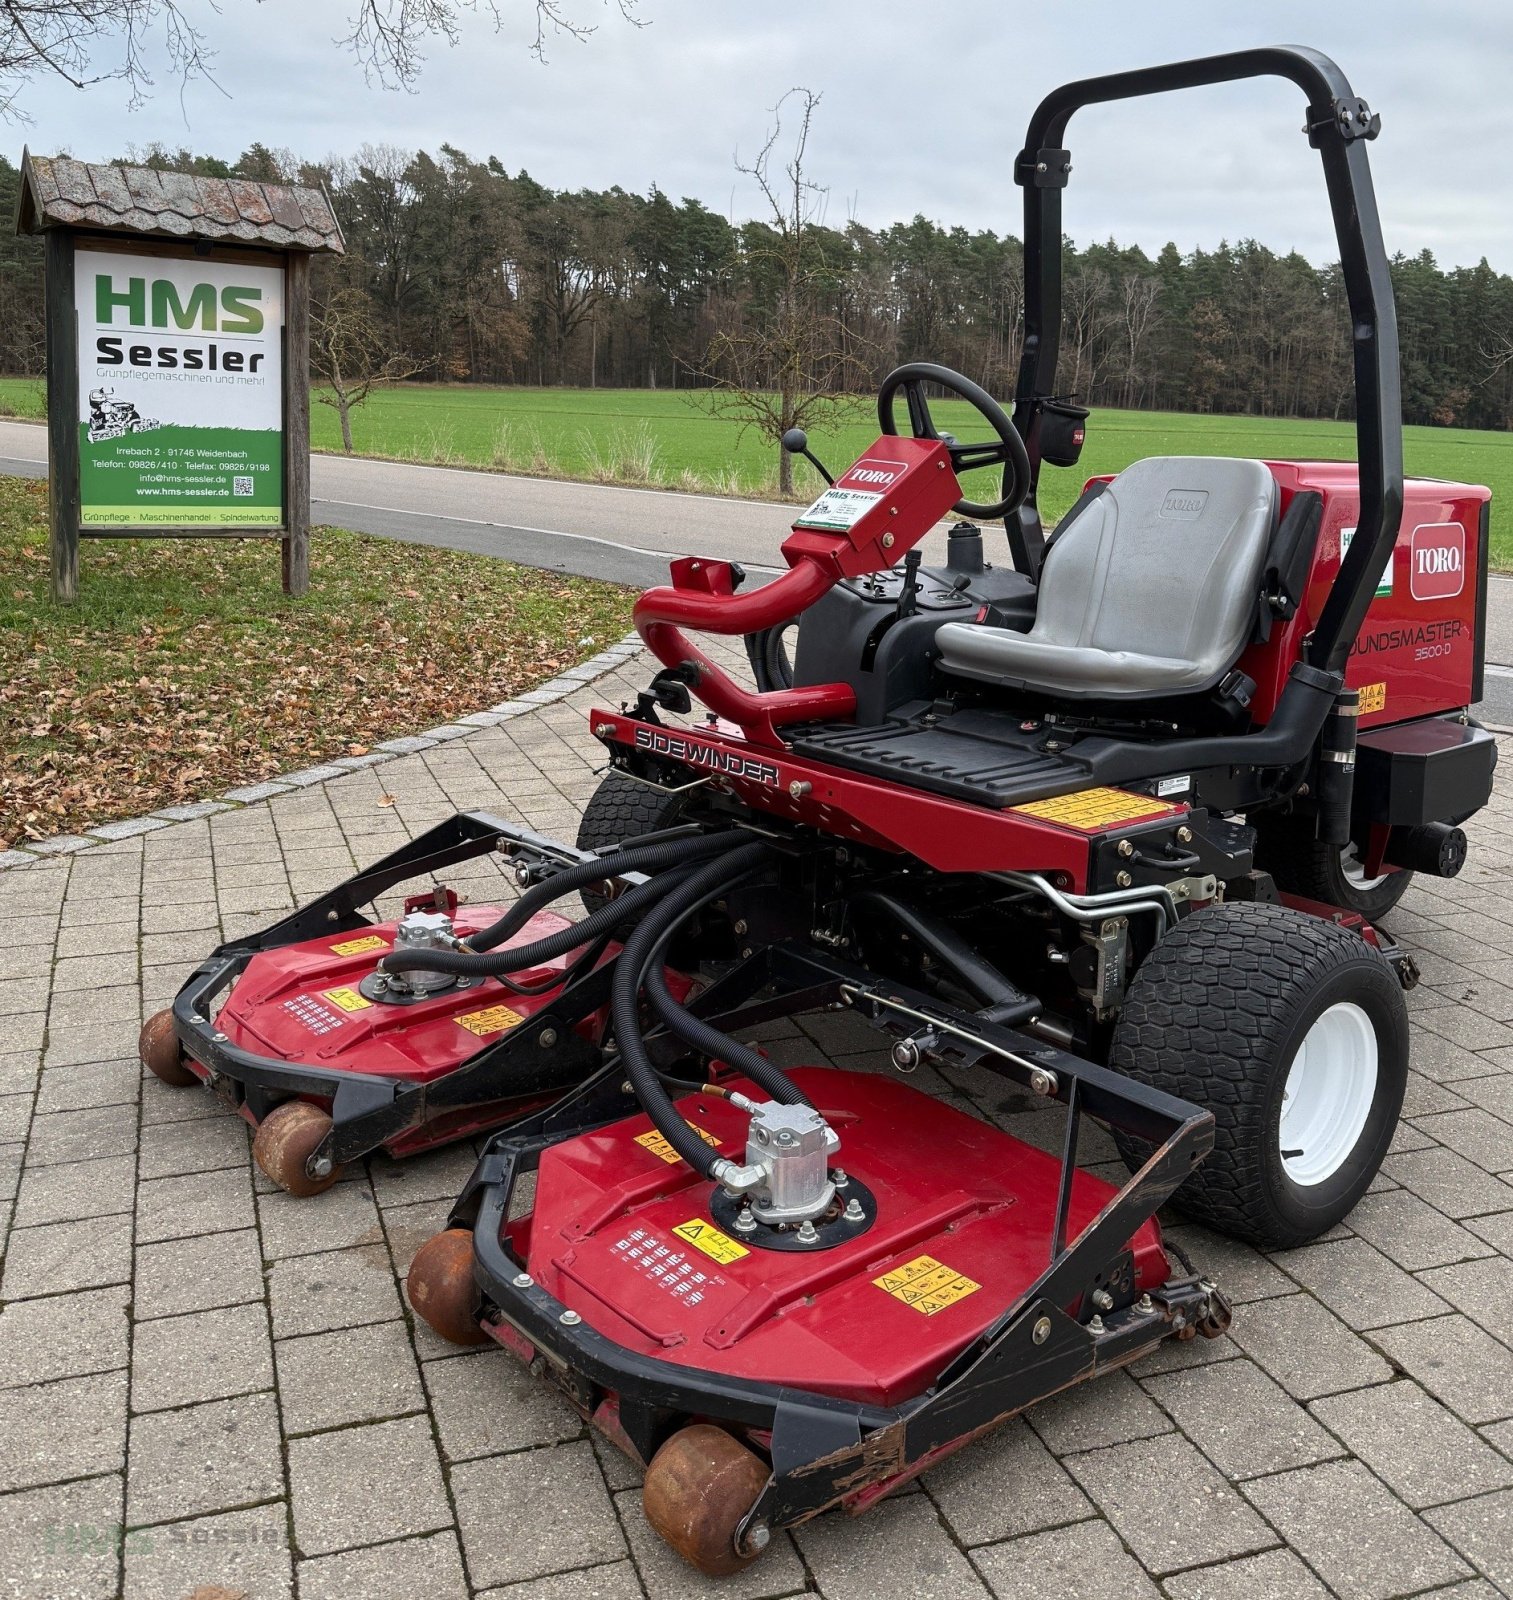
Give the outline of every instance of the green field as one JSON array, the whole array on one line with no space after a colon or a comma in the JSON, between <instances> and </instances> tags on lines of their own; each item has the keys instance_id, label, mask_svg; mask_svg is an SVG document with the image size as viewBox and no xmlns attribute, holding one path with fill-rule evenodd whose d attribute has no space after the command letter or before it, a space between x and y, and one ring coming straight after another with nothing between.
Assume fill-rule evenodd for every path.
<instances>
[{"instance_id":1,"label":"green field","mask_svg":"<svg viewBox=\"0 0 1513 1600\"><path fill-rule=\"evenodd\" d=\"M775 494L773 450L753 430L741 435L737 424L709 416L688 393L665 391L537 389L410 385L377 392L354 416L355 446L364 454L584 479L737 494ZM1352 458L1354 428L1334 422L1098 410L1090 421L1087 446L1077 470L1046 472L1040 501L1052 521L1072 503L1087 475L1120 470L1134 460L1156 454L1207 454L1292 458ZM1513 434L1421 427L1405 429L1409 473L1486 484L1500 506L1513 500ZM810 441L822 459L836 471L865 449L877 432L869 409L860 408L853 420ZM0 379L0 411L40 418L43 392L36 379ZM312 438L317 450L340 449L336 412L326 405L312 405ZM937 421L966 439L983 435L963 403L942 401L936 408ZM1513 536L1493 518L1494 560L1513 568ZM799 462L799 489L806 494L817 484L811 469ZM984 485L968 483L969 494L989 499Z\"/></svg>"}]
</instances>

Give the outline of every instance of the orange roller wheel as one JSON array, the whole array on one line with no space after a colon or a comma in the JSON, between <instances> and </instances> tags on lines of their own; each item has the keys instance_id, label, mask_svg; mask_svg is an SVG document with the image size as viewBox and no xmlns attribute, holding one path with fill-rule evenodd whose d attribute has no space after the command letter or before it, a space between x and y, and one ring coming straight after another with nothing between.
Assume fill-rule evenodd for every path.
<instances>
[{"instance_id":1,"label":"orange roller wheel","mask_svg":"<svg viewBox=\"0 0 1513 1600\"><path fill-rule=\"evenodd\" d=\"M198 1077L189 1066L177 1036L171 1010L165 1009L155 1014L144 1024L139 1036L139 1055L144 1065L163 1083L176 1087L188 1086L199 1082Z\"/></svg>"},{"instance_id":2,"label":"orange roller wheel","mask_svg":"<svg viewBox=\"0 0 1513 1600\"><path fill-rule=\"evenodd\" d=\"M332 1129L332 1119L318 1107L304 1101L292 1100L275 1107L259 1125L253 1140L253 1156L260 1170L272 1181L291 1194L302 1197L317 1194L331 1187L337 1180L340 1171L333 1165L317 1176L309 1170L310 1159Z\"/></svg>"},{"instance_id":3,"label":"orange roller wheel","mask_svg":"<svg viewBox=\"0 0 1513 1600\"><path fill-rule=\"evenodd\" d=\"M479 1327L476 1312L478 1297L472 1271L472 1240L467 1229L451 1228L430 1238L415 1255L407 1278L407 1292L412 1308L438 1335L457 1345L475 1345L487 1342L489 1336Z\"/></svg>"},{"instance_id":4,"label":"orange roller wheel","mask_svg":"<svg viewBox=\"0 0 1513 1600\"><path fill-rule=\"evenodd\" d=\"M747 1548L738 1551L734 1540L737 1528L765 1488L770 1473L765 1463L726 1431L705 1423L679 1429L660 1447L649 1466L643 1488L643 1505L648 1522L673 1549L695 1568L714 1577L739 1572L757 1558L768 1541L767 1528L757 1525L748 1534Z\"/></svg>"}]
</instances>

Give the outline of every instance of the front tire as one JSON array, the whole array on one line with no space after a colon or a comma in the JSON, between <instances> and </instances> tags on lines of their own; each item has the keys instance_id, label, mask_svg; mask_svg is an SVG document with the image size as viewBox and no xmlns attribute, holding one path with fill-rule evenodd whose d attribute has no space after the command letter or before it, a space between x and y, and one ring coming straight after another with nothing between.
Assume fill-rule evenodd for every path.
<instances>
[{"instance_id":1,"label":"front tire","mask_svg":"<svg viewBox=\"0 0 1513 1600\"><path fill-rule=\"evenodd\" d=\"M1214 1148L1174 1196L1179 1208L1220 1231L1263 1247L1289 1247L1315 1239L1347 1215L1372 1181L1388 1149L1401 1110L1408 1065L1408 1017L1399 981L1380 952L1348 929L1285 907L1238 903L1196 911L1162 939L1136 974L1113 1035L1110 1062L1118 1071L1212 1111L1216 1121ZM1122 1157L1134 1171L1150 1152L1143 1142L1115 1133Z\"/></svg>"},{"instance_id":2,"label":"front tire","mask_svg":"<svg viewBox=\"0 0 1513 1600\"><path fill-rule=\"evenodd\" d=\"M1313 836L1314 818L1302 813L1263 814L1254 819L1258 833L1258 865L1271 874L1280 891L1356 912L1370 921L1380 920L1398 903L1412 882L1412 871L1395 869L1374 877L1367 876L1355 844L1342 847L1321 842Z\"/></svg>"},{"instance_id":3,"label":"front tire","mask_svg":"<svg viewBox=\"0 0 1513 1600\"><path fill-rule=\"evenodd\" d=\"M578 849L597 853L618 847L623 840L677 826L686 807L687 795L659 791L612 770L606 774L585 806L576 839ZM586 910L592 913L608 902L602 893L586 889L580 895Z\"/></svg>"}]
</instances>

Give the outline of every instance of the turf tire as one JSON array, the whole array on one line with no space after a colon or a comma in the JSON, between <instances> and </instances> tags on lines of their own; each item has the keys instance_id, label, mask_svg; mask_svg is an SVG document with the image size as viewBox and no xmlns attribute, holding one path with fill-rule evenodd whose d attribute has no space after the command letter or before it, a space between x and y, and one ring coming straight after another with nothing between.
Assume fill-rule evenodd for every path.
<instances>
[{"instance_id":1,"label":"turf tire","mask_svg":"<svg viewBox=\"0 0 1513 1600\"><path fill-rule=\"evenodd\" d=\"M1219 1231L1262 1247L1292 1247L1316 1238L1347 1216L1376 1174L1396 1128L1406 1084L1409 1037L1407 1010L1397 977L1383 956L1352 931L1287 907L1235 903L1190 914L1160 941L1135 975L1113 1036L1109 1062L1117 1071L1214 1112L1215 1146L1174 1196L1179 1209ZM1283 1094L1294 1058L1305 1035L1323 1012L1345 1001L1363 1010L1376 1040L1376 1077L1360 1134L1332 1174L1313 1185L1295 1183L1284 1168L1279 1132ZM1120 1154L1133 1172L1149 1156L1149 1145L1115 1132Z\"/></svg>"},{"instance_id":2,"label":"turf tire","mask_svg":"<svg viewBox=\"0 0 1513 1600\"><path fill-rule=\"evenodd\" d=\"M1313 837L1313 818L1307 815L1282 813L1254 818L1258 833L1258 865L1271 874L1280 891L1356 912L1373 922L1382 918L1398 903L1413 879L1411 870L1392 871L1369 888L1351 880L1345 869L1344 852L1340 847L1323 843Z\"/></svg>"},{"instance_id":3,"label":"turf tire","mask_svg":"<svg viewBox=\"0 0 1513 1600\"><path fill-rule=\"evenodd\" d=\"M585 807L575 842L580 850L598 852L618 846L623 840L676 826L687 803L687 796L660 792L612 770L606 774ZM605 896L594 891L584 889L580 898L590 914L605 904Z\"/></svg>"}]
</instances>

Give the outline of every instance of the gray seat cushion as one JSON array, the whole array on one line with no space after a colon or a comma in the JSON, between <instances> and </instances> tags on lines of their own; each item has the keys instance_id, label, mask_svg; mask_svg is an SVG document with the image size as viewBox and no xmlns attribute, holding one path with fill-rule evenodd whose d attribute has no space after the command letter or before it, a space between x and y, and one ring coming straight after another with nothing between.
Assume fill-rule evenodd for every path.
<instances>
[{"instance_id":1,"label":"gray seat cushion","mask_svg":"<svg viewBox=\"0 0 1513 1600\"><path fill-rule=\"evenodd\" d=\"M1274 477L1261 462L1233 458L1161 457L1138 461L1119 475L1056 536L1044 561L1035 623L1026 634L981 624L948 623L936 632L941 667L949 673L1063 697L1126 700L1200 692L1217 684L1239 658L1253 627L1266 552L1277 522L1278 491Z\"/></svg>"}]
</instances>

